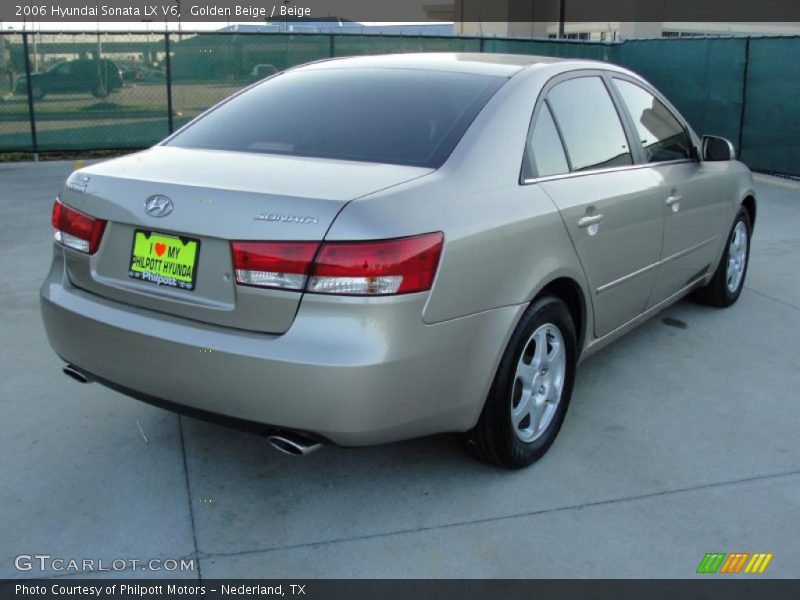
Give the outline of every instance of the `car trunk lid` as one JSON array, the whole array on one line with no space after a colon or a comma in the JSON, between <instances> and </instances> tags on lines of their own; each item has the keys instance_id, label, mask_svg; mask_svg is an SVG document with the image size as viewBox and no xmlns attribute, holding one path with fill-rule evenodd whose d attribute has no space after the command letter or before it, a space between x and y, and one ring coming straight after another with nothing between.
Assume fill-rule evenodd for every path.
<instances>
[{"instance_id":1,"label":"car trunk lid","mask_svg":"<svg viewBox=\"0 0 800 600\"><path fill-rule=\"evenodd\" d=\"M144 152L91 166L72 176L60 196L63 203L91 216L108 221L98 251L91 257L67 251L67 270L72 283L87 291L128 304L217 325L278 334L287 331L293 320L303 293L294 291L263 289L235 285L230 245L231 240L278 241L321 241L341 208L351 199L425 175L432 169L391 165L176 148L159 146ZM165 260L189 261L194 253L195 267L190 280L158 283L142 279L132 255L138 231L138 245L152 243L149 250ZM163 205L168 198L172 211L145 210L146 200L156 198L154 204Z\"/></svg>"}]
</instances>

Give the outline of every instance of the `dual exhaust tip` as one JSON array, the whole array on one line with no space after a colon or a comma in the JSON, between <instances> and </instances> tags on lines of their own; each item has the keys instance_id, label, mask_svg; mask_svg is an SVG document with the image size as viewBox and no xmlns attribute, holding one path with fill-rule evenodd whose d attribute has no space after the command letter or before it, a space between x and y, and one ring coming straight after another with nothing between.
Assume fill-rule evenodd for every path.
<instances>
[{"instance_id":1,"label":"dual exhaust tip","mask_svg":"<svg viewBox=\"0 0 800 600\"><path fill-rule=\"evenodd\" d=\"M93 382L85 374L71 365L65 365L62 370L64 374L76 381L83 384L89 383Z\"/></svg>"},{"instance_id":2,"label":"dual exhaust tip","mask_svg":"<svg viewBox=\"0 0 800 600\"><path fill-rule=\"evenodd\" d=\"M295 434L286 433L270 435L267 439L273 448L282 453L294 456L305 456L319 449L321 444Z\"/></svg>"},{"instance_id":3,"label":"dual exhaust tip","mask_svg":"<svg viewBox=\"0 0 800 600\"><path fill-rule=\"evenodd\" d=\"M319 449L321 444L299 435L290 433L282 433L268 436L268 440L273 448L282 453L292 456L305 456ZM91 383L92 381L86 374L71 365L67 365L62 368L64 374L76 381L83 384Z\"/></svg>"}]
</instances>

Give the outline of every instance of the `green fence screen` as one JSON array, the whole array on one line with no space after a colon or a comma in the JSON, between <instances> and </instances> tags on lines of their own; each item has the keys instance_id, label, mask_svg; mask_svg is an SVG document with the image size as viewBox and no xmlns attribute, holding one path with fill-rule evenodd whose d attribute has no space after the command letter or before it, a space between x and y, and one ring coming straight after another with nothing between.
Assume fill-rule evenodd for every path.
<instances>
[{"instance_id":1,"label":"green fence screen","mask_svg":"<svg viewBox=\"0 0 800 600\"><path fill-rule=\"evenodd\" d=\"M12 34L0 34L0 99L0 151L24 151L33 149L33 143L31 129L31 119L27 95L19 94L14 94L15 83L19 81L19 73L24 71L22 56L23 40L22 35Z\"/></svg>"},{"instance_id":2,"label":"green fence screen","mask_svg":"<svg viewBox=\"0 0 800 600\"><path fill-rule=\"evenodd\" d=\"M515 53L608 61L628 67L648 79L678 107L698 133L722 135L735 143L742 160L756 170L800 175L800 38L708 38L633 40L613 44L571 40L527 40L498 38L329 34L293 34L185 33L32 33L0 35L0 152L33 152L139 148L150 146L207 108L245 86L276 71L299 64L332 57L401 52L466 52Z\"/></svg>"},{"instance_id":3,"label":"green fence screen","mask_svg":"<svg viewBox=\"0 0 800 600\"><path fill-rule=\"evenodd\" d=\"M709 38L689 39L631 40L615 46L611 61L628 68L640 74L666 95L691 124L698 134L720 135L732 141L735 147L739 145L741 116L743 101L746 38Z\"/></svg>"},{"instance_id":4,"label":"green fence screen","mask_svg":"<svg viewBox=\"0 0 800 600\"><path fill-rule=\"evenodd\" d=\"M753 38L749 40L744 112L742 122L741 149L741 159L753 168L759 170L800 175L800 38Z\"/></svg>"}]
</instances>

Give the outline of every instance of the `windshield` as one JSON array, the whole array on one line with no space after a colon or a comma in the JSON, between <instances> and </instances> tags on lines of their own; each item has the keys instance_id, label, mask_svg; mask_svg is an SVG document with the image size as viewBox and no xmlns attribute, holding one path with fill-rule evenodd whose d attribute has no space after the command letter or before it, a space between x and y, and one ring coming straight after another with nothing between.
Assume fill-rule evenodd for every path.
<instances>
[{"instance_id":1,"label":"windshield","mask_svg":"<svg viewBox=\"0 0 800 600\"><path fill-rule=\"evenodd\" d=\"M356 68L350 69L336 68L286 72L268 80L225 102L168 141L168 145L191 148L226 150L420 166L438 168L445 161L480 110L505 81L504 77L405 69Z\"/></svg>"}]
</instances>

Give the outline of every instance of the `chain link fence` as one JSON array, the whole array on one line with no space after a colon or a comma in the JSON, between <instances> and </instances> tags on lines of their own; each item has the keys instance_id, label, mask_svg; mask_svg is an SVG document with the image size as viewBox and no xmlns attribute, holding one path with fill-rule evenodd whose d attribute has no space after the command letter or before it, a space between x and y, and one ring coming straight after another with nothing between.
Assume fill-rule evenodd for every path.
<instances>
[{"instance_id":1,"label":"chain link fence","mask_svg":"<svg viewBox=\"0 0 800 600\"><path fill-rule=\"evenodd\" d=\"M742 160L756 170L800 176L800 59L800 37L705 38L636 40L614 43L561 40L526 40L497 38L328 34L183 33L0 33L0 152L35 152L134 149L150 146L201 112L248 84L291 66L332 57L401 52L459 52L516 53L600 60L627 66L651 81L679 108L699 133L724 135L738 148Z\"/></svg>"}]
</instances>

